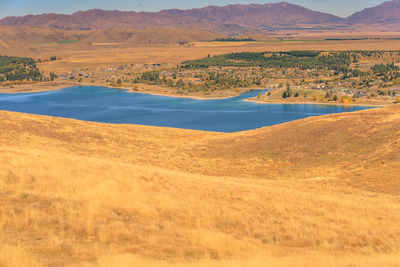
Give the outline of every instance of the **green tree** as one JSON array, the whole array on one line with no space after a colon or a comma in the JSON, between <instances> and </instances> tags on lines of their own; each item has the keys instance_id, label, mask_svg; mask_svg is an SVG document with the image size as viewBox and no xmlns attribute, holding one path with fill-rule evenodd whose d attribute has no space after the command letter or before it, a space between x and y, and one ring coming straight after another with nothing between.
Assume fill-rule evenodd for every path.
<instances>
[{"instance_id":1,"label":"green tree","mask_svg":"<svg viewBox=\"0 0 400 267\"><path fill-rule=\"evenodd\" d=\"M174 83L173 80L169 79L167 81L167 86L170 87L174 87Z\"/></svg>"},{"instance_id":2,"label":"green tree","mask_svg":"<svg viewBox=\"0 0 400 267\"><path fill-rule=\"evenodd\" d=\"M329 99L331 95L329 91L327 91L325 95L325 98L328 99Z\"/></svg>"},{"instance_id":3,"label":"green tree","mask_svg":"<svg viewBox=\"0 0 400 267\"><path fill-rule=\"evenodd\" d=\"M286 88L287 96L287 97L291 97L293 94L291 88L289 84L287 84L287 90Z\"/></svg>"},{"instance_id":4,"label":"green tree","mask_svg":"<svg viewBox=\"0 0 400 267\"><path fill-rule=\"evenodd\" d=\"M177 81L179 82L176 83L176 87L183 88L185 85L184 81L181 79Z\"/></svg>"},{"instance_id":5,"label":"green tree","mask_svg":"<svg viewBox=\"0 0 400 267\"><path fill-rule=\"evenodd\" d=\"M52 72L50 72L50 80L53 81L54 81L55 78L57 78L57 75Z\"/></svg>"}]
</instances>

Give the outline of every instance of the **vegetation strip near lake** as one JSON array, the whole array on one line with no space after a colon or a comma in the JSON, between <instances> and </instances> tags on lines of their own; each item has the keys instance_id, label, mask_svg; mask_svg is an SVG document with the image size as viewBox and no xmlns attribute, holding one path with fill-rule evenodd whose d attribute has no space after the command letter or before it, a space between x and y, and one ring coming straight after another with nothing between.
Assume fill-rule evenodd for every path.
<instances>
[{"instance_id":1,"label":"vegetation strip near lake","mask_svg":"<svg viewBox=\"0 0 400 267\"><path fill-rule=\"evenodd\" d=\"M163 71L150 71L139 74L132 82L158 85L173 88L182 93L202 92L208 94L220 90L243 88L268 87L280 90L286 85L288 90L281 92L282 100L286 102L287 98L304 96L304 102L326 102L343 104L364 103L372 99L379 101L378 105L400 102L400 73L399 69L400 51L347 51L343 52L325 51L289 51L287 52L245 52L211 56L197 60L183 62L179 68ZM117 80L117 84L123 83L123 80Z\"/></svg>"},{"instance_id":2,"label":"vegetation strip near lake","mask_svg":"<svg viewBox=\"0 0 400 267\"><path fill-rule=\"evenodd\" d=\"M111 68L97 69L91 72L87 69L69 73L37 72L35 77L29 78L30 70L26 67L17 67L14 63L12 67L20 70L25 75L11 76L6 73L0 75L0 87L46 82L105 85L112 87L129 88L133 91L172 95L185 97L216 98L231 96L250 89L271 88L272 92L257 100L268 102L278 95L281 102L305 102L372 105L386 105L400 101L400 72L399 68L400 56L400 51L286 51L284 52L249 52L235 53L212 56L192 61L186 61L177 66L161 64L155 64L139 67L134 64ZM58 61L57 56L52 56L49 61ZM42 60L28 59L34 64ZM12 60L16 60L7 57L3 57Z\"/></svg>"}]
</instances>

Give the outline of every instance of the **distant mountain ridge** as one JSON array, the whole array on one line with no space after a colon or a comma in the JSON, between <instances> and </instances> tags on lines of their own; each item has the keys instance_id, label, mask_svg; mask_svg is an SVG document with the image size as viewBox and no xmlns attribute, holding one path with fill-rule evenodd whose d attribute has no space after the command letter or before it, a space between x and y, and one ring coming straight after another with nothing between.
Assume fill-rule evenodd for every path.
<instances>
[{"instance_id":1,"label":"distant mountain ridge","mask_svg":"<svg viewBox=\"0 0 400 267\"><path fill-rule=\"evenodd\" d=\"M354 14L348 18L344 18L321 12L313 11L298 5L290 4L285 2L261 5L257 4L242 5L214 6L186 10L172 9L156 12L112 11L96 9L85 11L79 11L71 15L57 14L28 15L21 17L7 17L0 20L0 26L24 26L53 28L67 30L101 30L115 28L139 30L144 30L158 28L181 28L219 32L231 28L247 30L257 30L274 27L295 27L301 25L322 25L389 24L400 24L400 0L392 0L372 8L368 8Z\"/></svg>"},{"instance_id":2,"label":"distant mountain ridge","mask_svg":"<svg viewBox=\"0 0 400 267\"><path fill-rule=\"evenodd\" d=\"M348 22L354 24L400 24L400 0L392 0L384 3L375 7L365 9L361 11L354 14L347 19Z\"/></svg>"},{"instance_id":3,"label":"distant mountain ridge","mask_svg":"<svg viewBox=\"0 0 400 267\"><path fill-rule=\"evenodd\" d=\"M222 7L212 6L199 9L183 10L174 9L161 11L162 14L168 14L180 17L181 16L188 16L194 18L206 20L224 24L235 24L246 27L275 26L302 24L315 24L336 23L342 21L342 18L332 15L320 12L310 10L300 6L282 2L283 3L259 5L255 4L245 5L230 5Z\"/></svg>"},{"instance_id":4,"label":"distant mountain ridge","mask_svg":"<svg viewBox=\"0 0 400 267\"><path fill-rule=\"evenodd\" d=\"M189 28L210 30L223 25L238 25L242 27L285 26L293 26L299 24L322 24L339 23L344 20L339 17L321 12L313 11L297 5L282 2L282 3L259 5L254 4L246 5L232 5L221 7L213 6L197 9L183 10L173 9L156 12L110 11L95 9L77 12L71 15L52 14L34 15L29 15L22 17L8 17L0 20L0 25L7 26L22 26L45 27L73 30L94 30L110 28L127 28L142 29L168 27Z\"/></svg>"}]
</instances>

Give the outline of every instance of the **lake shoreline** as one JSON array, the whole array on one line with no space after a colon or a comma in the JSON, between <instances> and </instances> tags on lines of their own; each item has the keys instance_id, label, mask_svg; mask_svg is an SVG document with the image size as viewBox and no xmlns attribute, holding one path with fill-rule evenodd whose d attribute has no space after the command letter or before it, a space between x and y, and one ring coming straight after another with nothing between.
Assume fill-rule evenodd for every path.
<instances>
[{"instance_id":1,"label":"lake shoreline","mask_svg":"<svg viewBox=\"0 0 400 267\"><path fill-rule=\"evenodd\" d=\"M10 94L15 93L33 93L55 91L77 86L98 86L121 90L125 90L130 93L145 94L160 96L179 98L185 98L199 100L220 100L227 99L239 96L243 93L255 90L262 90L264 89L250 88L239 92L225 91L229 93L229 95L223 96L211 96L189 95L184 95L175 93L171 90L161 92L156 90L140 88L136 90L131 87L127 87L123 86L119 87L113 87L109 85L101 83L94 83L88 84L60 82L50 82L52 83L32 84L28 84L16 85L12 88L8 87L0 86L0 93ZM389 104L385 103L378 104L360 103L345 104L343 103L327 103L321 102L301 101L297 102L287 101L260 101L253 97L247 99L243 99L244 102L248 102L262 104L287 104L302 105L306 104L311 105L321 105L344 106L355 106L382 107L394 105L394 103Z\"/></svg>"},{"instance_id":2,"label":"lake shoreline","mask_svg":"<svg viewBox=\"0 0 400 267\"><path fill-rule=\"evenodd\" d=\"M347 104L343 103L335 103L315 102L306 101L302 102L280 101L271 101L271 102L255 100L254 98L247 98L249 99L244 99L243 101L252 103L263 104L276 104L305 105L318 105L339 106L352 106L371 107L375 107L379 108L380 107L384 107L394 105L394 103L392 104L378 104L358 103Z\"/></svg>"},{"instance_id":3,"label":"lake shoreline","mask_svg":"<svg viewBox=\"0 0 400 267\"><path fill-rule=\"evenodd\" d=\"M0 93L8 94L19 93L34 93L60 90L71 87L87 86L91 86L108 87L106 88L125 90L130 93L141 93L162 96L181 98L187 98L199 100L214 100L227 99L238 96L243 93L248 91L255 90L250 88L247 90L243 90L237 93L230 91L224 91L230 93L225 96L210 96L190 95L186 95L175 93L171 90L166 91L162 92L156 90L139 88L136 91L134 88L125 86L117 87L110 86L109 84L99 83L89 83L91 84L83 83L53 82L50 83L46 83L24 84L14 85L13 87L5 86L0 86Z\"/></svg>"},{"instance_id":4,"label":"lake shoreline","mask_svg":"<svg viewBox=\"0 0 400 267\"><path fill-rule=\"evenodd\" d=\"M366 106L352 107L336 106L329 107L317 104L299 105L260 105L252 103L248 100L257 96L260 92L255 90L242 93L239 97L232 97L228 99L205 101L189 98L181 99L165 96L161 97L146 93L134 92L135 94L130 93L129 89L98 86L82 86L80 87L71 87L58 91L50 91L46 93L4 94L0 97L0 108L11 111L45 115L55 117L61 117L89 121L117 124L127 124L146 125L218 132L240 132L279 124L313 116L354 111L372 108Z\"/></svg>"},{"instance_id":5,"label":"lake shoreline","mask_svg":"<svg viewBox=\"0 0 400 267\"><path fill-rule=\"evenodd\" d=\"M219 96L209 97L193 96L189 95L185 95L170 93L155 92L149 91L142 91L138 90L136 91L132 89L124 88L120 87L122 88L107 87L109 88L116 89L120 89L127 90L127 92L132 93L142 94L146 94L158 96L172 97L177 98L187 98L197 100L201 100L199 101L206 100L218 100L227 99L238 96L247 91L243 91L238 94L230 96L225 96L217 97Z\"/></svg>"}]
</instances>

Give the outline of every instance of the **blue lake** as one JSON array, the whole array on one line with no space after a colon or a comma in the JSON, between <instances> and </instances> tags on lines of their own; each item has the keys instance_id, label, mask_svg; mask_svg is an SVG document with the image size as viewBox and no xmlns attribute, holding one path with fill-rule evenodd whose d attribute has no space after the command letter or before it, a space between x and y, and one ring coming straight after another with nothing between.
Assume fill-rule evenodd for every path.
<instances>
[{"instance_id":1,"label":"blue lake","mask_svg":"<svg viewBox=\"0 0 400 267\"><path fill-rule=\"evenodd\" d=\"M4 110L78 119L88 121L122 124L136 124L202 130L224 132L234 132L259 128L265 126L269 126L313 116L344 112L348 112L366 109L371 107L300 104L261 104L246 102L242 100L258 95L258 91L252 91L233 98L217 100L198 100L187 98L178 98L137 93L130 93L124 90L93 86L68 87L63 90L34 93L0 94L0 110Z\"/></svg>"}]
</instances>

